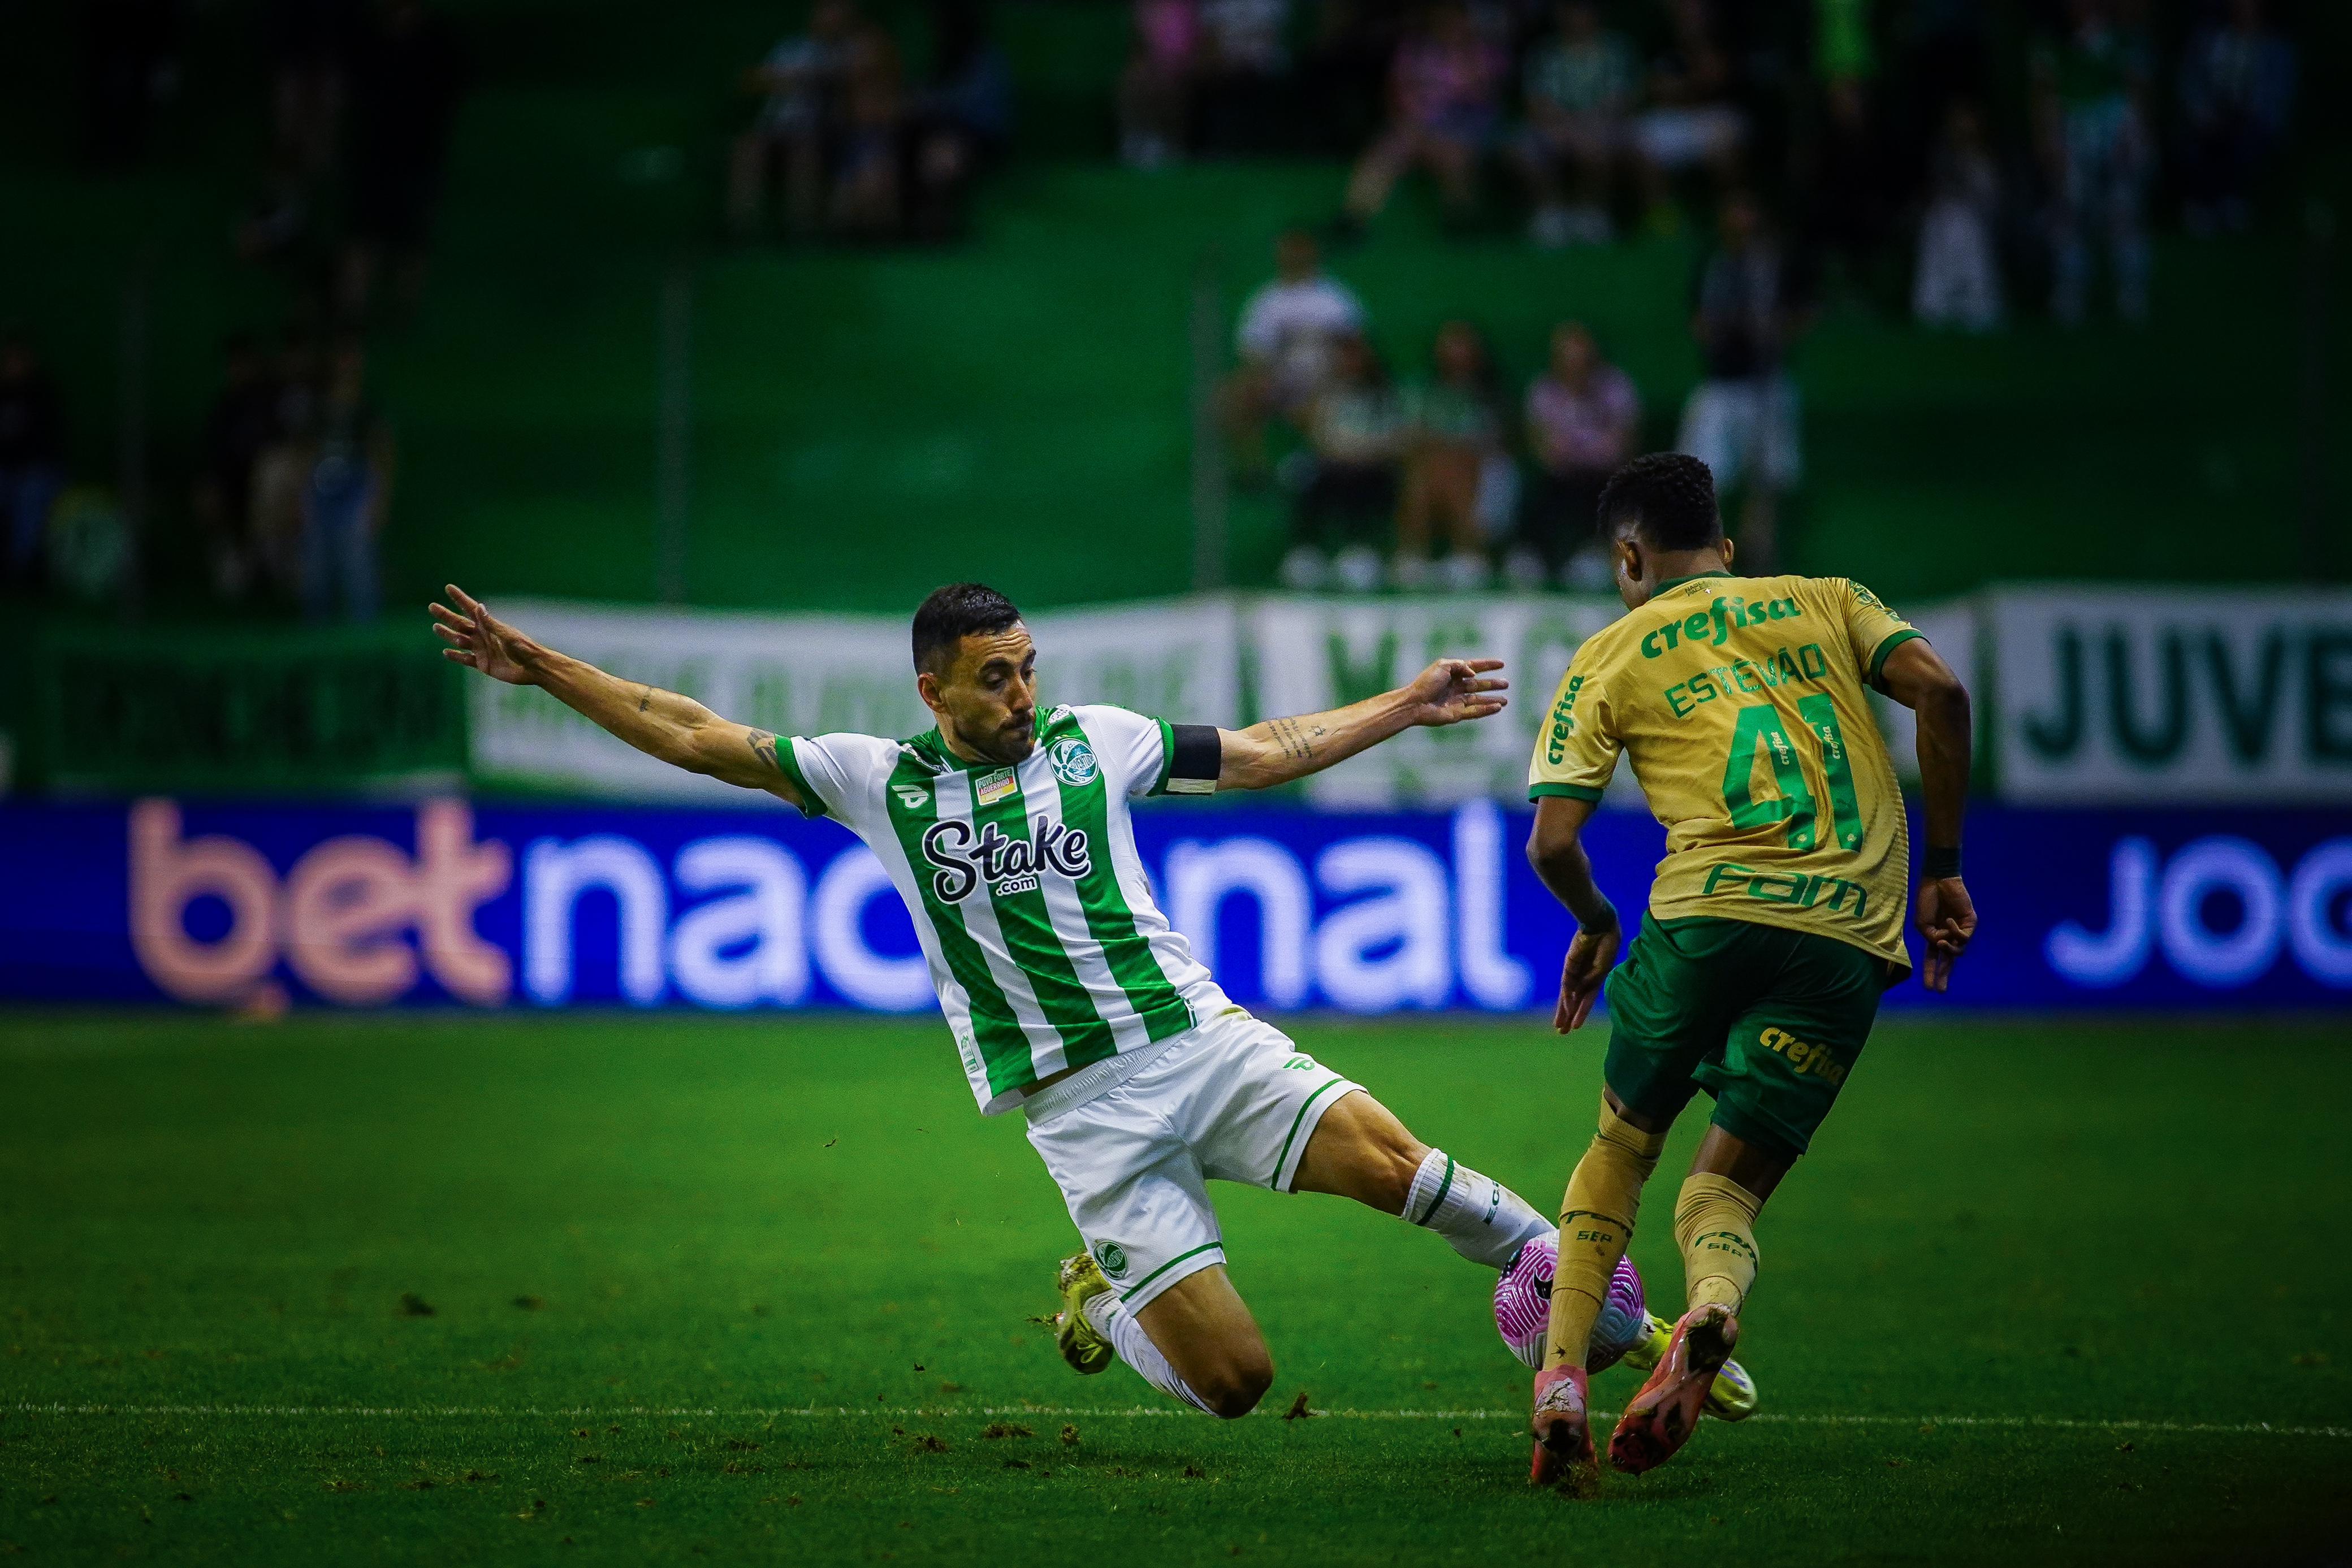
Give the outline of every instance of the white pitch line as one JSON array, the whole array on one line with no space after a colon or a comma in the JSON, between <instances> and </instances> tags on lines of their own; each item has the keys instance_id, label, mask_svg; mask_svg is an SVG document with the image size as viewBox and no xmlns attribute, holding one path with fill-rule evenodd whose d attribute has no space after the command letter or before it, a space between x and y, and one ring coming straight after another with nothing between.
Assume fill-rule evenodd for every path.
<instances>
[{"instance_id":1,"label":"white pitch line","mask_svg":"<svg viewBox=\"0 0 2352 1568\"><path fill-rule=\"evenodd\" d=\"M751 1407L682 1406L550 1407L189 1405L130 1406L19 1403L12 1407L19 1414L88 1416L234 1416L334 1418L695 1418L750 1420L872 1416L902 1419L1026 1416L1041 1418L1152 1418L1186 1416L1188 1412L1151 1406L1102 1407L1038 1406L821 1406ZM1835 1426L1940 1427L2190 1435L2352 1438L2352 1427L2261 1423L2189 1423L2127 1418L2093 1419L2034 1416L1889 1416L1764 1412L1749 1418L1759 1423ZM1524 1421L1525 1411L1478 1409L1311 1409L1312 1416L1355 1420L1440 1421Z\"/></svg>"}]
</instances>

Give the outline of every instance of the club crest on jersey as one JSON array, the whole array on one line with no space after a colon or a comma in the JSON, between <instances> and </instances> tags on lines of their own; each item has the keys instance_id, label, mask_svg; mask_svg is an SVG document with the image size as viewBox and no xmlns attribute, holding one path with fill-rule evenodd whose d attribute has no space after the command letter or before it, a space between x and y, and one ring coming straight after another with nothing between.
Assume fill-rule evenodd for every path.
<instances>
[{"instance_id":1,"label":"club crest on jersey","mask_svg":"<svg viewBox=\"0 0 2352 1568\"><path fill-rule=\"evenodd\" d=\"M1009 838L994 821L975 831L971 823L951 818L933 823L920 835L922 856L933 868L931 892L941 904L960 904L985 885L992 897L1035 891L1041 873L1053 873L1076 882L1092 871L1087 832L1058 821L1039 822L1029 839Z\"/></svg>"},{"instance_id":2,"label":"club crest on jersey","mask_svg":"<svg viewBox=\"0 0 2352 1568\"><path fill-rule=\"evenodd\" d=\"M1007 798L1014 792L1016 782L1014 769L1003 768L982 777L975 782L975 802L983 808Z\"/></svg>"},{"instance_id":3,"label":"club crest on jersey","mask_svg":"<svg viewBox=\"0 0 2352 1568\"><path fill-rule=\"evenodd\" d=\"M1099 768L1097 757L1085 740L1074 737L1066 737L1054 742L1048 749L1048 755L1055 776L1062 783L1076 788L1090 784L1098 777Z\"/></svg>"},{"instance_id":4,"label":"club crest on jersey","mask_svg":"<svg viewBox=\"0 0 2352 1568\"><path fill-rule=\"evenodd\" d=\"M1124 1250L1118 1243L1108 1240L1101 1240L1095 1243L1093 1250L1097 1260L1105 1274L1113 1280L1124 1278L1129 1270L1129 1261Z\"/></svg>"}]
</instances>

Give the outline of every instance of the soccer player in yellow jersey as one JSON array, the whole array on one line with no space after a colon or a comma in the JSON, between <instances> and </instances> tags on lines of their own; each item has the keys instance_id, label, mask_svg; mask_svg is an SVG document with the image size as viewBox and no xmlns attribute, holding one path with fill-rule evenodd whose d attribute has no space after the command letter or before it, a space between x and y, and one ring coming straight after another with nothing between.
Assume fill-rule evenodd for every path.
<instances>
[{"instance_id":1,"label":"soccer player in yellow jersey","mask_svg":"<svg viewBox=\"0 0 2352 1568\"><path fill-rule=\"evenodd\" d=\"M1738 1314L1757 1273L1756 1216L1817 1130L1858 1061L1884 990L1910 972L1902 927L1907 903L1924 943L1923 982L1940 992L1977 925L1958 862L1971 743L1967 691L1919 633L1851 580L1736 576L1708 468L1689 455L1657 454L1620 469L1601 495L1598 514L1628 614L1580 646L1540 728L1529 776L1537 813L1529 860L1580 925L1565 961L1554 1027L1566 1033L1583 1024L1606 978L1612 1027L1598 1134L1576 1167L1563 1203L1545 1364L1535 1378L1533 1479L1584 1486L1598 1479L1584 1375L1589 1338L1671 1124L1699 1089L1716 1107L1675 1207L1674 1228L1686 1265L1687 1307L1647 1382L1621 1417L1609 1447L1613 1467L1636 1473L1665 1461L1688 1437L1738 1333ZM1596 888L1580 837L1622 753L1668 838L1641 931L1612 977L1622 935L1618 914ZM1869 685L1916 710L1927 843L1914 902L1903 798L1866 700Z\"/></svg>"}]
</instances>

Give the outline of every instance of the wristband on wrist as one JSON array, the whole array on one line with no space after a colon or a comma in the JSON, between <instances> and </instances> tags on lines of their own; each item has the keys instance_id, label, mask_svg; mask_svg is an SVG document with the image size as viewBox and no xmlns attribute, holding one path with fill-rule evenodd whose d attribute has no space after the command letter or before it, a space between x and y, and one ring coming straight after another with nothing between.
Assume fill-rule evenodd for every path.
<instances>
[{"instance_id":1,"label":"wristband on wrist","mask_svg":"<svg viewBox=\"0 0 2352 1568\"><path fill-rule=\"evenodd\" d=\"M1961 876L1961 851L1958 845L1947 847L1928 846L1923 852L1921 875L1923 880L1939 880L1956 878Z\"/></svg>"}]
</instances>

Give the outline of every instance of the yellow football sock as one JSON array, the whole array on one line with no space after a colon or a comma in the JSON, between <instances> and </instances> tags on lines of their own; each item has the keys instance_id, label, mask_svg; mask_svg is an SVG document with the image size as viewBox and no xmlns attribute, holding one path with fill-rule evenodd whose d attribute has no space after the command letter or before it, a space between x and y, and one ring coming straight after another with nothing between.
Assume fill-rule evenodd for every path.
<instances>
[{"instance_id":1,"label":"yellow football sock","mask_svg":"<svg viewBox=\"0 0 2352 1568\"><path fill-rule=\"evenodd\" d=\"M1675 1212L1675 1236L1685 1260L1689 1309L1711 1303L1726 1304L1736 1313L1741 1309L1758 1271L1759 1256L1752 1227L1764 1200L1728 1179L1714 1174L1693 1174L1680 1191Z\"/></svg>"},{"instance_id":2,"label":"yellow football sock","mask_svg":"<svg viewBox=\"0 0 2352 1568\"><path fill-rule=\"evenodd\" d=\"M1665 1133L1643 1133L1603 1104L1598 1133L1571 1176L1559 1217L1559 1251L1552 1293L1546 1365L1585 1365L1591 1334L1608 1292L1612 1277L1630 1241L1643 1184L1654 1169L1665 1142Z\"/></svg>"}]
</instances>

